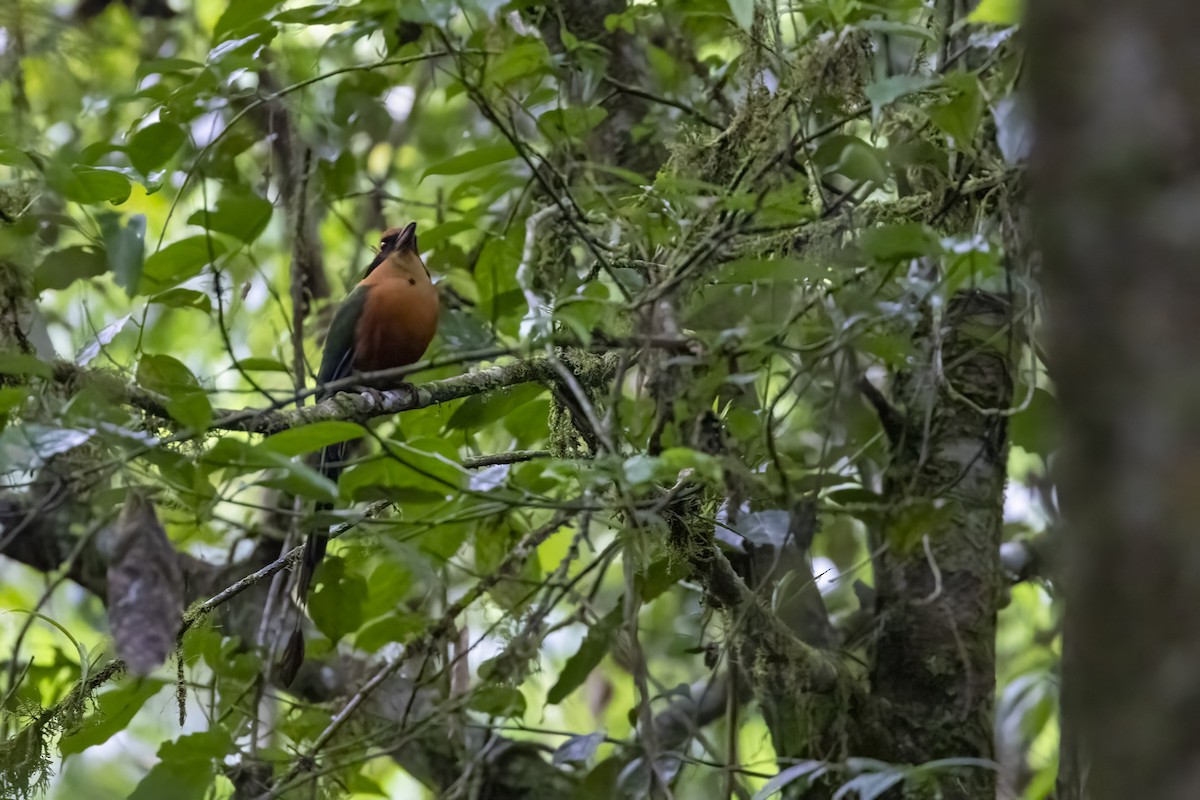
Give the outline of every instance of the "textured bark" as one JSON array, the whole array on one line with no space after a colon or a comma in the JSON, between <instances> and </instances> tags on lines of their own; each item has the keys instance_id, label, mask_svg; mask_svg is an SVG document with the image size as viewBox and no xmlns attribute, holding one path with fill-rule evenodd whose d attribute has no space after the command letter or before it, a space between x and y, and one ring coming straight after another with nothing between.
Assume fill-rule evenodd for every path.
<instances>
[{"instance_id":1,"label":"textured bark","mask_svg":"<svg viewBox=\"0 0 1200 800\"><path fill-rule=\"evenodd\" d=\"M281 195L286 199L285 208L293 245L293 274L302 278L302 286L294 287L293 295L303 303L305 316L312 302L330 297L330 288L325 269L319 233L320 221L319 206L309 209L309 199L305 190L310 165L306 163L309 147L301 138L285 100L277 95L283 88L269 69L259 69L260 90L270 99L255 108L255 116L270 142L277 167Z\"/></svg>"},{"instance_id":2,"label":"textured bark","mask_svg":"<svg viewBox=\"0 0 1200 800\"><path fill-rule=\"evenodd\" d=\"M640 85L647 77L643 43L621 28L607 31L604 18L624 12L627 0L558 0L542 18L540 29L549 47L556 51L563 51L561 31L564 27L579 40L595 43L606 49L609 55L607 75L619 85ZM650 138L635 139L634 128L645 116L651 103L643 97L624 91L613 91L600 104L607 114L589 137L588 150L597 158L651 176L665 160L666 153L661 141ZM575 74L566 77L567 89L580 100L585 89Z\"/></svg>"},{"instance_id":3,"label":"textured bark","mask_svg":"<svg viewBox=\"0 0 1200 800\"><path fill-rule=\"evenodd\" d=\"M889 507L876 567L878 631L871 674L873 722L859 728L868 738L861 753L895 763L920 763L941 758L992 758L996 615L1003 589L999 551L1007 454L1006 418L1001 412L1010 406L1012 390L1004 327L1008 319L1006 304L991 295L975 292L956 295L940 324L935 320L918 333L918 368L897 378L895 397L904 409L903 424L884 483ZM984 768L948 775L940 786L945 798L981 798L995 795L995 773Z\"/></svg>"},{"instance_id":4,"label":"textured bark","mask_svg":"<svg viewBox=\"0 0 1200 800\"><path fill-rule=\"evenodd\" d=\"M524 383L538 382L552 384L560 377L550 360L538 357L488 367L451 378L415 385L403 383L401 379L414 372L409 366L353 376L327 385L337 393L320 403L283 410L278 408L214 409L213 430L232 430L268 435L299 426L330 420L352 420L361 422L431 406ZM126 403L162 419L170 419L165 397L128 383L111 371L80 368L69 362L61 361L54 364L54 378L69 390L84 385L93 386L114 401ZM558 356L585 386L601 385L611 379L616 363L615 357L585 360L564 351ZM357 391L365 385L381 390L383 400Z\"/></svg>"},{"instance_id":5,"label":"textured bark","mask_svg":"<svg viewBox=\"0 0 1200 800\"><path fill-rule=\"evenodd\" d=\"M1030 4L1032 77L1037 129L1034 165L1053 334L1051 356L1063 412L1066 446L1058 478L1068 529L1067 645L1074 656L1065 664L1069 727L1080 734L1085 763L1063 782L1090 773L1089 796L1096 799L1142 797L1170 800L1200 797L1200 608L1200 490L1200 312L1200 50L1195 43L1200 5L1166 0L1133 3L1057 0Z\"/></svg>"},{"instance_id":6,"label":"textured bark","mask_svg":"<svg viewBox=\"0 0 1200 800\"><path fill-rule=\"evenodd\" d=\"M178 557L157 517L153 503L136 490L129 490L116 529L116 540L108 567L107 606L115 648L131 674L144 677L163 664L175 645L184 610L184 589L183 574Z\"/></svg>"}]
</instances>

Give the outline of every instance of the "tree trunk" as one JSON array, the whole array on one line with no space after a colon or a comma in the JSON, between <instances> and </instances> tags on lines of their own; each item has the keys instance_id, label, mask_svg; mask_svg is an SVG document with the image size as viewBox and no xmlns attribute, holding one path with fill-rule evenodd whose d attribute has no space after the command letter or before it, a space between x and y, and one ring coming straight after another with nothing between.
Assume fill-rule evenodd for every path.
<instances>
[{"instance_id":1,"label":"tree trunk","mask_svg":"<svg viewBox=\"0 0 1200 800\"><path fill-rule=\"evenodd\" d=\"M861 727L874 741L865 742L864 753L893 763L917 764L940 758L992 758L996 614L1003 590L999 553L1007 447L1005 411L1011 403L1006 303L990 293L972 292L954 296L942 320L935 317L918 333L918 368L898 378L895 396L907 412L893 444L893 460L886 477L888 513L876 560L876 584L879 627L871 676L874 723ZM942 797L982 799L996 795L995 772L975 767L940 780Z\"/></svg>"},{"instance_id":2,"label":"tree trunk","mask_svg":"<svg viewBox=\"0 0 1200 800\"><path fill-rule=\"evenodd\" d=\"M1200 50L1195 44L1200 5L1166 0L1131 3L1085 0L1047 0L1030 4L1033 90L1037 115L1036 179L1053 330L1052 363L1063 409L1067 447L1058 478L1069 526L1067 635L1076 657L1067 664L1068 718L1081 737L1092 799L1148 797L1164 800L1200 797L1200 554L1200 360L1195 355L1200 336Z\"/></svg>"}]
</instances>

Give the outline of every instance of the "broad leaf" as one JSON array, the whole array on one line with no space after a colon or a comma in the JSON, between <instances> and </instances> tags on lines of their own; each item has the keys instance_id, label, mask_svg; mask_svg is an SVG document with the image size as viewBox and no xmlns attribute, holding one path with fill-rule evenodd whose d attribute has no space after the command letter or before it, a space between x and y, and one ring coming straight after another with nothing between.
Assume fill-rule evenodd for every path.
<instances>
[{"instance_id":1,"label":"broad leaf","mask_svg":"<svg viewBox=\"0 0 1200 800\"><path fill-rule=\"evenodd\" d=\"M156 680L142 680L115 687L96 696L94 712L84 719L79 726L65 732L59 741L59 751L63 758L107 741L115 734L124 730L140 708L164 687L165 682Z\"/></svg>"},{"instance_id":2,"label":"broad leaf","mask_svg":"<svg viewBox=\"0 0 1200 800\"><path fill-rule=\"evenodd\" d=\"M514 158L517 154L515 149L510 143L503 143L462 153L427 167L422 174L422 178L432 175L456 175Z\"/></svg>"},{"instance_id":3,"label":"broad leaf","mask_svg":"<svg viewBox=\"0 0 1200 800\"><path fill-rule=\"evenodd\" d=\"M108 268L108 260L104 254L88 247L74 246L49 253L36 270L34 276L34 287L36 291L65 289L77 280L95 277L104 273Z\"/></svg>"},{"instance_id":4,"label":"broad leaf","mask_svg":"<svg viewBox=\"0 0 1200 800\"><path fill-rule=\"evenodd\" d=\"M146 175L163 166L186 140L186 134L180 126L165 122L155 122L137 131L131 138L126 151L132 165L141 172Z\"/></svg>"},{"instance_id":5,"label":"broad leaf","mask_svg":"<svg viewBox=\"0 0 1200 800\"><path fill-rule=\"evenodd\" d=\"M622 620L621 607L620 605L589 629L578 650L568 659L556 682L547 694L547 704L558 704L584 682L588 676L600 663L611 648Z\"/></svg>"},{"instance_id":6,"label":"broad leaf","mask_svg":"<svg viewBox=\"0 0 1200 800\"><path fill-rule=\"evenodd\" d=\"M146 228L146 219L144 215L137 214L128 218L127 224L122 225L122 219L118 214L106 213L99 216L98 220L105 245L108 265L117 284L126 290L127 295L132 296L136 293L142 272L144 260L144 240Z\"/></svg>"},{"instance_id":7,"label":"broad leaf","mask_svg":"<svg viewBox=\"0 0 1200 800\"><path fill-rule=\"evenodd\" d=\"M186 220L190 224L203 226L212 232L226 234L247 243L255 240L262 232L270 221L273 210L271 203L248 191L236 194L227 192L220 197L214 208L198 210Z\"/></svg>"},{"instance_id":8,"label":"broad leaf","mask_svg":"<svg viewBox=\"0 0 1200 800\"><path fill-rule=\"evenodd\" d=\"M161 354L145 354L139 362L137 376L138 384L167 398L167 410L175 420L195 430L205 430L212 420L213 412L206 393L186 366L172 356Z\"/></svg>"}]
</instances>

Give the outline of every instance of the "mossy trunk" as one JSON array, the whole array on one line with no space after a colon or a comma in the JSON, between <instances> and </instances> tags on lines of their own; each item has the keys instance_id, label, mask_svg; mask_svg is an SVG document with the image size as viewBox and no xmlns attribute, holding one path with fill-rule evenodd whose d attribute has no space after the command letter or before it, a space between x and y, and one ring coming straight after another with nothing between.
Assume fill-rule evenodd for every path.
<instances>
[{"instance_id":1,"label":"mossy trunk","mask_svg":"<svg viewBox=\"0 0 1200 800\"><path fill-rule=\"evenodd\" d=\"M893 459L884 479L888 506L875 561L878 623L871 674L870 722L860 726L856 753L895 763L918 764L941 758L992 758L996 614L1004 592L999 554L1006 469L1006 414L1012 394L1009 360L1010 335L1008 305L990 293L967 292L954 296L940 319L935 312L918 333L916 367L896 380L895 395L903 422L894 442ZM972 799L995 797L995 771L978 766L935 777L941 797ZM929 788L909 787L914 796L931 796Z\"/></svg>"}]
</instances>

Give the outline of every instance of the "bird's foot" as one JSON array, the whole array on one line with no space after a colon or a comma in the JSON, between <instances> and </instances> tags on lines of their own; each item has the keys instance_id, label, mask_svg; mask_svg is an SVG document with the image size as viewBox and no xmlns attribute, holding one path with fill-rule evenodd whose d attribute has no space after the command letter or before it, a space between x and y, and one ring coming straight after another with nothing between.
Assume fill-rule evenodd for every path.
<instances>
[{"instance_id":1,"label":"bird's foot","mask_svg":"<svg viewBox=\"0 0 1200 800\"><path fill-rule=\"evenodd\" d=\"M384 405L386 398L384 392L374 387L368 386L356 386L358 392L369 397L373 407L379 408Z\"/></svg>"}]
</instances>

